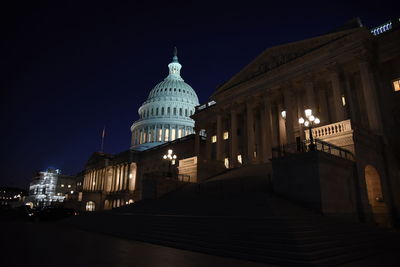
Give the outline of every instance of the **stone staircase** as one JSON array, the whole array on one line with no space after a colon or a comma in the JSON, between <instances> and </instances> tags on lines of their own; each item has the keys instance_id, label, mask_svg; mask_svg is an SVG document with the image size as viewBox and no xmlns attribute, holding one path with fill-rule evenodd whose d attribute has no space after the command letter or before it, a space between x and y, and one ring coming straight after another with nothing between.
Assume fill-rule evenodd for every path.
<instances>
[{"instance_id":1,"label":"stone staircase","mask_svg":"<svg viewBox=\"0 0 400 267\"><path fill-rule=\"evenodd\" d=\"M342 219L325 217L298 206L291 202L274 195L264 184L265 177L249 176L243 181L228 172L232 179L217 177L200 184L190 184L157 200L146 200L108 212L94 213L70 219L69 222L76 226L87 230L110 234L125 238L204 253L253 261L288 266L335 266L381 253L400 249L400 237L398 233L385 231L374 227Z\"/></svg>"}]
</instances>

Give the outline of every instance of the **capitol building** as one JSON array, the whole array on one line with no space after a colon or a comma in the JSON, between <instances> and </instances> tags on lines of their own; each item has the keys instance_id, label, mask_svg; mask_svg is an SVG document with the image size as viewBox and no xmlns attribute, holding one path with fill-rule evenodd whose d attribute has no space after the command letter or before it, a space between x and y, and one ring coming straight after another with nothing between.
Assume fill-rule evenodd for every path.
<instances>
[{"instance_id":1,"label":"capitol building","mask_svg":"<svg viewBox=\"0 0 400 267\"><path fill-rule=\"evenodd\" d=\"M216 190L226 186L227 180L240 179L252 186L238 186L237 196L257 186L257 181L262 181L269 190L325 215L346 217L352 220L375 223L386 227L400 222L400 152L400 142L398 136L400 129L400 69L398 65L400 57L400 20L397 19L369 30L357 21L329 33L303 40L268 48L245 67L216 89L207 102L200 105L195 90L182 79L180 74L181 68L175 48L168 76L151 90L147 98L138 110L140 118L131 125L131 144L129 149L117 154L95 152L87 162L83 174L83 186L79 205L81 210L95 211L112 209L141 200L157 198L180 187L185 183L199 183L198 189L214 181ZM306 124L304 118L309 119L312 125Z\"/></svg>"},{"instance_id":2,"label":"capitol building","mask_svg":"<svg viewBox=\"0 0 400 267\"><path fill-rule=\"evenodd\" d=\"M134 122L131 128L132 136L131 149L141 151L148 149L169 141L186 136L194 132L194 121L191 117L194 113L195 107L199 105L198 97L192 87L183 80L180 74L182 66L178 61L177 53L177 49L175 48L172 62L168 66L169 70L169 74L163 81L159 83L151 90L147 99L138 110L140 119Z\"/></svg>"}]
</instances>

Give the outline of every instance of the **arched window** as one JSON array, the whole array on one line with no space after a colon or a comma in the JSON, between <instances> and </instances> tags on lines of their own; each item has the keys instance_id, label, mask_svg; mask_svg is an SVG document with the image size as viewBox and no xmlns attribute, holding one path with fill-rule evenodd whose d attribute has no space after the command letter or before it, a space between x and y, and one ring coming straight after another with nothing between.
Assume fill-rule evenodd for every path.
<instances>
[{"instance_id":1,"label":"arched window","mask_svg":"<svg viewBox=\"0 0 400 267\"><path fill-rule=\"evenodd\" d=\"M89 212L95 211L95 203L92 201L88 201L86 204L86 211L91 211Z\"/></svg>"},{"instance_id":2,"label":"arched window","mask_svg":"<svg viewBox=\"0 0 400 267\"><path fill-rule=\"evenodd\" d=\"M162 107L161 110L161 115L164 115L164 107Z\"/></svg>"},{"instance_id":3,"label":"arched window","mask_svg":"<svg viewBox=\"0 0 400 267\"><path fill-rule=\"evenodd\" d=\"M170 115L170 107L167 107L167 114Z\"/></svg>"},{"instance_id":4,"label":"arched window","mask_svg":"<svg viewBox=\"0 0 400 267\"><path fill-rule=\"evenodd\" d=\"M173 111L173 115L176 115L176 107L174 107Z\"/></svg>"},{"instance_id":5,"label":"arched window","mask_svg":"<svg viewBox=\"0 0 400 267\"><path fill-rule=\"evenodd\" d=\"M182 108L180 108L179 111L179 115L182 116Z\"/></svg>"},{"instance_id":6,"label":"arched window","mask_svg":"<svg viewBox=\"0 0 400 267\"><path fill-rule=\"evenodd\" d=\"M151 110L151 116L155 115L153 113L153 107Z\"/></svg>"},{"instance_id":7,"label":"arched window","mask_svg":"<svg viewBox=\"0 0 400 267\"><path fill-rule=\"evenodd\" d=\"M156 111L156 116L160 115L159 114L159 108L157 106Z\"/></svg>"},{"instance_id":8,"label":"arched window","mask_svg":"<svg viewBox=\"0 0 400 267\"><path fill-rule=\"evenodd\" d=\"M185 109L185 116L188 116L188 111L189 110Z\"/></svg>"},{"instance_id":9,"label":"arched window","mask_svg":"<svg viewBox=\"0 0 400 267\"><path fill-rule=\"evenodd\" d=\"M190 114L190 116L193 115L193 111L191 109Z\"/></svg>"}]
</instances>

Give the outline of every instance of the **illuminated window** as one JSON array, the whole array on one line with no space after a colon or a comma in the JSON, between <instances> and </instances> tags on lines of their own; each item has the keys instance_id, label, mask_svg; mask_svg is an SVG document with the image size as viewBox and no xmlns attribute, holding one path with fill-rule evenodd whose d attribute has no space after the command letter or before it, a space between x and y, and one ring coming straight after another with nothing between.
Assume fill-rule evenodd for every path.
<instances>
[{"instance_id":1,"label":"illuminated window","mask_svg":"<svg viewBox=\"0 0 400 267\"><path fill-rule=\"evenodd\" d=\"M64 187L64 184L61 184L61 187Z\"/></svg>"},{"instance_id":2,"label":"illuminated window","mask_svg":"<svg viewBox=\"0 0 400 267\"><path fill-rule=\"evenodd\" d=\"M238 154L240 155L237 155L237 160L241 165L242 163L242 155Z\"/></svg>"},{"instance_id":3,"label":"illuminated window","mask_svg":"<svg viewBox=\"0 0 400 267\"><path fill-rule=\"evenodd\" d=\"M225 168L229 168L229 159L227 158L225 158L224 161Z\"/></svg>"},{"instance_id":4,"label":"illuminated window","mask_svg":"<svg viewBox=\"0 0 400 267\"><path fill-rule=\"evenodd\" d=\"M217 136L215 135L213 135L211 139L212 143L216 143L217 141Z\"/></svg>"},{"instance_id":5,"label":"illuminated window","mask_svg":"<svg viewBox=\"0 0 400 267\"><path fill-rule=\"evenodd\" d=\"M229 134L227 130L225 133L224 131L223 138L225 140L227 140L229 138Z\"/></svg>"},{"instance_id":6,"label":"illuminated window","mask_svg":"<svg viewBox=\"0 0 400 267\"><path fill-rule=\"evenodd\" d=\"M342 96L342 105L345 106L346 105L346 101L345 96Z\"/></svg>"},{"instance_id":7,"label":"illuminated window","mask_svg":"<svg viewBox=\"0 0 400 267\"><path fill-rule=\"evenodd\" d=\"M395 80L393 81L393 85L394 91L400 91L400 79Z\"/></svg>"}]
</instances>

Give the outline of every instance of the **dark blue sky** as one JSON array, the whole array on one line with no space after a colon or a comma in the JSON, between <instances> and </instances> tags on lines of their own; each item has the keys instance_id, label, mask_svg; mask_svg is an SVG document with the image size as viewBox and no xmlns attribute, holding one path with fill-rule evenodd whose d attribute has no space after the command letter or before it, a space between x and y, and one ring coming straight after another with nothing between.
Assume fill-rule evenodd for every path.
<instances>
[{"instance_id":1,"label":"dark blue sky","mask_svg":"<svg viewBox=\"0 0 400 267\"><path fill-rule=\"evenodd\" d=\"M1 6L0 17L1 22L0 65L1 70L0 115L1 123L0 140L1 156L0 185L12 185L26 188L35 170L42 170L50 166L60 168L65 174L72 174L81 170L91 153L100 149L102 125L106 125L105 152L115 153L128 149L130 142L130 125L138 118L137 110L151 89L167 75L167 64L171 61L173 46L178 46L179 59L183 67L181 75L196 91L202 104L218 85L227 80L266 48L323 34L343 24L350 19L359 16L367 27L376 26L398 15L393 1L382 2L324 1L315 2L299 1L294 4L282 1L242 1L236 4L232 1L195 1L164 1L138 5L135 0L128 4L105 5L98 2L72 5L52 4L25 3L18 1L15 6Z\"/></svg>"}]
</instances>

